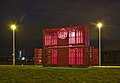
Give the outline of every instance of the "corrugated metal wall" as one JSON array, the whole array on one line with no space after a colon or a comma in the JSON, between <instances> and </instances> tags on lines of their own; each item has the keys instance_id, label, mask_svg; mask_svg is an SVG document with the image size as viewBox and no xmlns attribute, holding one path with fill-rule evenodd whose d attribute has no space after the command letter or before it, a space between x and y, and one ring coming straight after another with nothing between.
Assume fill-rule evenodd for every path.
<instances>
[{"instance_id":1,"label":"corrugated metal wall","mask_svg":"<svg viewBox=\"0 0 120 83\"><path fill-rule=\"evenodd\" d=\"M37 65L42 65L42 49L38 48L35 48L34 51L34 64Z\"/></svg>"}]
</instances>

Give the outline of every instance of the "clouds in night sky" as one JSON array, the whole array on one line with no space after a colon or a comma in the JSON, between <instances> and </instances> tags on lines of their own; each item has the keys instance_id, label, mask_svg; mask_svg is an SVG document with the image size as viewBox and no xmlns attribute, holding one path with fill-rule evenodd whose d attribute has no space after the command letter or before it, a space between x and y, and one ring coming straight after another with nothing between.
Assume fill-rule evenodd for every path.
<instances>
[{"instance_id":1,"label":"clouds in night sky","mask_svg":"<svg viewBox=\"0 0 120 83\"><path fill-rule=\"evenodd\" d=\"M0 21L2 25L0 25L0 30L1 34L0 37L4 37L6 40L10 38L12 38L8 36L12 34L11 33L8 29L8 24L12 22L18 22L23 15L24 17L19 25L17 33L17 38L19 39L17 40L22 39L25 41L32 41L42 39L41 35L42 33L42 29L48 27L48 28L51 27L59 27L73 25L79 25L83 23L87 24L90 28L91 38L91 40L97 40L98 28L97 30L96 26L91 24L91 23L95 23L99 21L101 21L104 23L104 27L102 31L103 39L106 40L120 40L119 34L120 28L120 0L13 0L7 1L9 0L5 0L0 2L0 7L1 11L0 16L1 20Z\"/></svg>"},{"instance_id":2,"label":"clouds in night sky","mask_svg":"<svg viewBox=\"0 0 120 83\"><path fill-rule=\"evenodd\" d=\"M91 22L96 22L100 20L101 22L101 20L107 24L108 25L120 26L119 22L120 18L119 14L120 14L119 10L120 8L120 1L118 0L98 0L100 1L94 0L57 0L22 0L16 1L18 0L13 0L9 2L8 1L4 1L2 5L2 12L1 14L4 21L3 22L9 23L9 21L18 21L24 14L25 16L22 23L21 22L22 27L25 27L24 30L26 34L26 35L33 32L33 29L37 35L41 29L41 28L48 27L54 27L70 25L81 25L79 24L84 23L88 24ZM90 30L93 31L95 30ZM90 37L93 38L95 37ZM26 32L27 31L29 32Z\"/></svg>"}]
</instances>

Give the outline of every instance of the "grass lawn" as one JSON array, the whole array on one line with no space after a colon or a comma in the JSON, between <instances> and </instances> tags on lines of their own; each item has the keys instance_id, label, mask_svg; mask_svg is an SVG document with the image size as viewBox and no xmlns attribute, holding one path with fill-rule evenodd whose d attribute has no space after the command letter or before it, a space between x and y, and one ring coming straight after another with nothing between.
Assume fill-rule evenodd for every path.
<instances>
[{"instance_id":1,"label":"grass lawn","mask_svg":"<svg viewBox=\"0 0 120 83\"><path fill-rule=\"evenodd\" d=\"M120 69L102 68L91 68L93 67L87 68L73 68L57 67L48 67L32 66L6 66L2 65L4 66L0 66L0 83L82 83L80 82L85 83L107 83L105 82L110 83L120 83Z\"/></svg>"}]
</instances>

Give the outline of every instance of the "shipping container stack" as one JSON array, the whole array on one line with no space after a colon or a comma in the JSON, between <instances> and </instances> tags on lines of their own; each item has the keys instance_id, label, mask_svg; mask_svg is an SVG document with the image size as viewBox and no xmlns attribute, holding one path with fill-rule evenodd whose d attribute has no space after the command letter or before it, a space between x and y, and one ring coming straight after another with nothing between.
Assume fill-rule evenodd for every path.
<instances>
[{"instance_id":1,"label":"shipping container stack","mask_svg":"<svg viewBox=\"0 0 120 83\"><path fill-rule=\"evenodd\" d=\"M35 48L34 51L34 64L37 65L42 65L42 49L38 48Z\"/></svg>"},{"instance_id":2,"label":"shipping container stack","mask_svg":"<svg viewBox=\"0 0 120 83\"><path fill-rule=\"evenodd\" d=\"M59 28L49 29L44 29L43 32L43 66L81 66L79 67L85 66L89 66L93 64L92 61L93 52L93 48L91 48L92 50L90 55L90 45L89 30L87 26L88 25L82 24L84 25L76 26L72 26Z\"/></svg>"}]
</instances>

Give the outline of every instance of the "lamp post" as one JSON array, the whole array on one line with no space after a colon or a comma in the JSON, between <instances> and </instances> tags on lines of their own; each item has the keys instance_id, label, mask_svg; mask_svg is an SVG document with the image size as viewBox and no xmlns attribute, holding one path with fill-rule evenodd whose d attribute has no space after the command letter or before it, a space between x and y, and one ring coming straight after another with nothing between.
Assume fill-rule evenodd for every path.
<instances>
[{"instance_id":1,"label":"lamp post","mask_svg":"<svg viewBox=\"0 0 120 83\"><path fill-rule=\"evenodd\" d=\"M13 57L13 66L15 66L15 35L16 25L11 25L11 29L13 30L13 55L12 53Z\"/></svg>"},{"instance_id":2,"label":"lamp post","mask_svg":"<svg viewBox=\"0 0 120 83\"><path fill-rule=\"evenodd\" d=\"M99 29L99 66L101 66L101 31L102 23L98 23L97 26Z\"/></svg>"}]
</instances>

